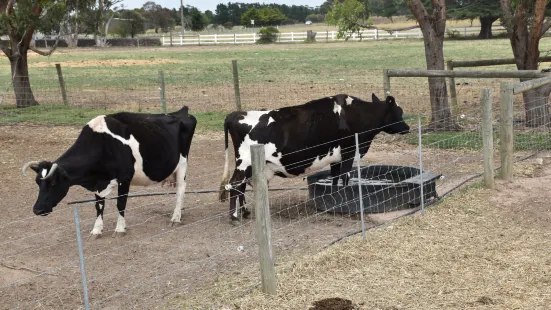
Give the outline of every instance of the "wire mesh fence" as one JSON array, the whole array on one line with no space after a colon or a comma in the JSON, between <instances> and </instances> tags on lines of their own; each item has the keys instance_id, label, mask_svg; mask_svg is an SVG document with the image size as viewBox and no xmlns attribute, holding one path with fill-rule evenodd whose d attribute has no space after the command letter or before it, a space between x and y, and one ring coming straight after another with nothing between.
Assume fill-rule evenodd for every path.
<instances>
[{"instance_id":1,"label":"wire mesh fence","mask_svg":"<svg viewBox=\"0 0 551 310\"><path fill-rule=\"evenodd\" d=\"M199 134L192 148L183 223L175 227L168 226L175 199L164 187L134 188L132 194L167 193L159 196L129 199L126 215L129 233L121 238L111 238L118 214L111 200L104 215L104 237L97 239L87 238L96 218L93 203L79 203L81 233L84 238L84 254L91 308L148 308L164 304L185 304L190 296L214 291L221 278L238 278L243 273L259 271L257 244L254 231L254 221L246 219L237 228L228 224L229 205L218 201L216 193L193 193L204 188L216 192L223 169L223 140L221 132L223 117L236 107L235 87L230 64L227 72L190 72L164 71L164 84L157 71L121 77L100 74L64 74L68 105L64 105L57 72L52 68L30 77L34 98L41 104L28 111L14 108L17 102L10 76L0 76L0 123L70 124L82 125L94 116L118 111L161 112L164 98L167 111L189 105L191 114L201 115L206 134ZM442 131L433 129L428 84L425 78L403 78L393 81L392 94L405 112L404 118L410 127L409 135L397 136L380 133L372 142L369 151L360 163L360 175L354 163L348 185L333 186L328 170L312 171L301 177L292 179L274 178L269 187L284 189L270 192L270 208L273 232L272 239L277 269L298 257L315 252L335 240L361 230L359 201L364 203L368 229L407 213L418 211L422 203L429 205L483 171L480 96L481 88L492 88L495 149L495 167L499 167L499 85L486 79L458 80L458 112L436 122L454 121L462 130ZM4 216L0 220L0 229L3 239L0 243L0 257L2 308L73 308L85 307L72 214L73 206L59 205L48 218L37 218L29 212L34 200L34 185L24 185L23 193L13 194L6 188L1 195L12 203L3 203ZM286 76L274 76L254 66L240 63L239 88L243 110L272 109L300 104L321 97L344 93L370 100L372 93L383 99L382 72L366 72L351 77L344 69L327 73L308 68ZM5 142L13 145L2 153L14 167L36 155L28 150L45 151L38 156L57 156L74 142L77 132L65 133L56 129L46 131L26 126L23 133L16 127L4 126L15 138ZM521 95L516 95L514 107L514 130L515 160L523 159L540 150L548 150L550 143L548 116L535 114L541 126L528 126L527 117L532 115ZM242 294L259 287L260 279L256 278L226 294ZM67 199L76 200L91 196L82 189L72 189ZM35 142L40 144L35 148L22 148L25 154L15 152L17 146ZM251 191L245 191L246 202L250 210L254 201ZM531 97L533 101L547 103L547 98ZM420 170L427 173L424 181L419 180ZM341 151L355 153L355 147Z\"/></svg>"}]
</instances>

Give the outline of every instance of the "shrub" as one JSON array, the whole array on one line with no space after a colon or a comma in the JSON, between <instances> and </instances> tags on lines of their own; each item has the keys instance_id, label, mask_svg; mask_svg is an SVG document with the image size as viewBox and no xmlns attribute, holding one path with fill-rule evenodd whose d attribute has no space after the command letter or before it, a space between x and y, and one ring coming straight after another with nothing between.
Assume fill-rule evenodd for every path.
<instances>
[{"instance_id":1,"label":"shrub","mask_svg":"<svg viewBox=\"0 0 551 310\"><path fill-rule=\"evenodd\" d=\"M258 39L256 43L260 44L264 44L275 43L277 40L277 33L278 35L279 31L277 28L272 26L268 26L268 27L263 28L259 31L260 39Z\"/></svg>"},{"instance_id":2,"label":"shrub","mask_svg":"<svg viewBox=\"0 0 551 310\"><path fill-rule=\"evenodd\" d=\"M311 14L306 17L306 21L311 21L313 23L320 23L325 22L325 16L321 14Z\"/></svg>"}]
</instances>

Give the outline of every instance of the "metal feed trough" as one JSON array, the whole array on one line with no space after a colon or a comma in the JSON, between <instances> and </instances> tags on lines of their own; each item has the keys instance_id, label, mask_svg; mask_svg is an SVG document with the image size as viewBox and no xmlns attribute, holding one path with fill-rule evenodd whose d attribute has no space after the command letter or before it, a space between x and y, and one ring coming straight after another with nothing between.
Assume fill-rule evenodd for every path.
<instances>
[{"instance_id":1,"label":"metal feed trough","mask_svg":"<svg viewBox=\"0 0 551 310\"><path fill-rule=\"evenodd\" d=\"M413 208L419 206L421 202L421 177L419 168L404 166L374 165L361 167L361 178L364 213L380 213ZM333 187L330 171L322 171L307 177L308 188L310 200L314 202L317 211L346 214L355 214L360 212L359 194L357 168L353 168L350 174L350 180L348 186L343 186L339 180L339 185ZM423 194L425 202L433 198L438 198L435 181L442 176L425 171L422 176L423 184Z\"/></svg>"}]
</instances>

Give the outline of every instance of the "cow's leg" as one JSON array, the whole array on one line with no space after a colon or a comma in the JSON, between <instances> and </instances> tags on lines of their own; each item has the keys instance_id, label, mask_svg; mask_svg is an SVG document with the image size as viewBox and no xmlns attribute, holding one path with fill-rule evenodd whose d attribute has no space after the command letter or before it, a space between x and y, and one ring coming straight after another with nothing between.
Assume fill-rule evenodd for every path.
<instances>
[{"instance_id":1,"label":"cow's leg","mask_svg":"<svg viewBox=\"0 0 551 310\"><path fill-rule=\"evenodd\" d=\"M249 219L251 214L251 212L247 206L245 198L245 195L242 195L238 198L240 198L240 204L242 208L243 216L244 218ZM245 187L244 188L245 190Z\"/></svg>"},{"instance_id":2,"label":"cow's leg","mask_svg":"<svg viewBox=\"0 0 551 310\"><path fill-rule=\"evenodd\" d=\"M126 225L124 215L128 196L130 185L130 180L119 184L118 189L117 206L118 212L118 216L117 223L113 237L125 235L126 231Z\"/></svg>"},{"instance_id":3,"label":"cow's leg","mask_svg":"<svg viewBox=\"0 0 551 310\"><path fill-rule=\"evenodd\" d=\"M338 163L334 163L330 165L331 170L332 184L333 186L337 186L340 176L341 167L341 163L339 161Z\"/></svg>"},{"instance_id":4,"label":"cow's leg","mask_svg":"<svg viewBox=\"0 0 551 310\"><path fill-rule=\"evenodd\" d=\"M341 168L340 172L342 175L343 182L343 186L348 186L350 175L354 161L354 158L352 157L350 158L346 158L342 160L341 164Z\"/></svg>"},{"instance_id":5,"label":"cow's leg","mask_svg":"<svg viewBox=\"0 0 551 310\"><path fill-rule=\"evenodd\" d=\"M182 157L181 158L176 174L176 188L177 186L176 195L177 195L176 204L171 221L171 225L181 222L181 217L182 211L184 207L184 199L186 187L187 158Z\"/></svg>"},{"instance_id":6,"label":"cow's leg","mask_svg":"<svg viewBox=\"0 0 551 310\"><path fill-rule=\"evenodd\" d=\"M242 185L245 185L245 175L244 171L236 169L230 181L230 220L233 225L241 225L238 216L238 210L236 205L238 196L241 202L241 196L244 191L245 187Z\"/></svg>"},{"instance_id":7,"label":"cow's leg","mask_svg":"<svg viewBox=\"0 0 551 310\"><path fill-rule=\"evenodd\" d=\"M239 185L237 189L238 190L240 195L238 196L239 200L239 206L240 204L239 212L241 212L244 218L249 218L250 214L250 212L246 206L245 195L245 194L247 183L242 183L244 184Z\"/></svg>"},{"instance_id":8,"label":"cow's leg","mask_svg":"<svg viewBox=\"0 0 551 310\"><path fill-rule=\"evenodd\" d=\"M99 196L96 193L95 198L96 201L95 205L97 213L97 217L92 231L91 232L92 237L94 238L98 238L102 235L103 225L103 214L105 203L105 202L104 198Z\"/></svg>"}]
</instances>

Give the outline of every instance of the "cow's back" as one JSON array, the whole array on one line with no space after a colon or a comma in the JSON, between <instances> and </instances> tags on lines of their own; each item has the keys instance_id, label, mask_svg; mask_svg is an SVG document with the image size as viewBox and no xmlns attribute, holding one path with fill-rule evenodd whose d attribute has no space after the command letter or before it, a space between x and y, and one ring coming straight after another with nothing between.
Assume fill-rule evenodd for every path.
<instances>
[{"instance_id":1,"label":"cow's back","mask_svg":"<svg viewBox=\"0 0 551 310\"><path fill-rule=\"evenodd\" d=\"M173 117L165 115L158 115L131 113L120 113L105 117L106 121L112 132L122 136L126 139L130 139L131 135L139 144L139 152L143 162L143 170L150 179L156 182L160 182L173 172L180 160L182 142L180 138L181 134L181 121Z\"/></svg>"}]
</instances>

